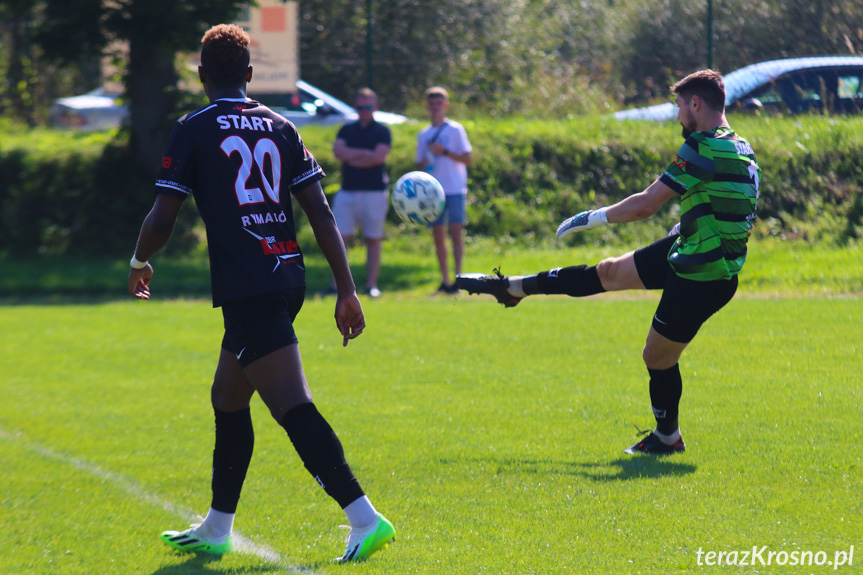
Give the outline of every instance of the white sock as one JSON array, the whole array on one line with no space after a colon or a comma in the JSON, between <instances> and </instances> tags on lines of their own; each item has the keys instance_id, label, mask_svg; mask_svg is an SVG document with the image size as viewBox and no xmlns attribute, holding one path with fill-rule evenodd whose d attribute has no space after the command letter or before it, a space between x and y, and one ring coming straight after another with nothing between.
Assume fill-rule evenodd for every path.
<instances>
[{"instance_id":1,"label":"white sock","mask_svg":"<svg viewBox=\"0 0 863 575\"><path fill-rule=\"evenodd\" d=\"M666 435L661 433L656 428L653 432L661 441L667 445L672 445L676 442L681 438L681 434L679 428L671 434Z\"/></svg>"},{"instance_id":2,"label":"white sock","mask_svg":"<svg viewBox=\"0 0 863 575\"><path fill-rule=\"evenodd\" d=\"M375 520L377 516L377 511L371 503L367 496L362 496L348 505L343 510L347 516L349 522L352 529L361 529L370 526Z\"/></svg>"},{"instance_id":3,"label":"white sock","mask_svg":"<svg viewBox=\"0 0 863 575\"><path fill-rule=\"evenodd\" d=\"M232 533L233 525L235 514L222 512L211 508L198 530L201 535L215 539L221 539L226 537Z\"/></svg>"},{"instance_id":4,"label":"white sock","mask_svg":"<svg viewBox=\"0 0 863 575\"><path fill-rule=\"evenodd\" d=\"M527 294L523 291L522 286L522 280L524 276L511 276L508 278L509 282L509 286L507 290L512 296L517 297L526 297Z\"/></svg>"}]
</instances>

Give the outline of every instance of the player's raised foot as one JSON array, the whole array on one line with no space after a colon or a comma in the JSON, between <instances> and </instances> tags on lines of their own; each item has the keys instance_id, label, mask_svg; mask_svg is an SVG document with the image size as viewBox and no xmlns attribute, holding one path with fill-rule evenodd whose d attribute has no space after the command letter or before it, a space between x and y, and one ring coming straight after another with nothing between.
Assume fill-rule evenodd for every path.
<instances>
[{"instance_id":1,"label":"player's raised foot","mask_svg":"<svg viewBox=\"0 0 863 575\"><path fill-rule=\"evenodd\" d=\"M163 542L174 549L189 553L206 553L216 555L222 555L233 551L233 536L231 535L218 539L209 538L203 535L198 533L199 523L183 531L165 531L159 536Z\"/></svg>"},{"instance_id":2,"label":"player's raised foot","mask_svg":"<svg viewBox=\"0 0 863 575\"><path fill-rule=\"evenodd\" d=\"M643 454L662 455L685 451L685 444L681 436L672 444L668 444L662 441L655 433L651 432L640 441L627 449L623 451L628 454Z\"/></svg>"},{"instance_id":3,"label":"player's raised foot","mask_svg":"<svg viewBox=\"0 0 863 575\"><path fill-rule=\"evenodd\" d=\"M507 307L514 307L524 298L513 296L507 289L509 286L509 279L500 272L499 267L493 270L495 275L488 275L475 273L461 274L456 276L456 286L461 289L466 291L470 294L489 294L494 296L498 302Z\"/></svg>"},{"instance_id":4,"label":"player's raised foot","mask_svg":"<svg viewBox=\"0 0 863 575\"><path fill-rule=\"evenodd\" d=\"M337 557L334 561L341 563L364 560L377 551L387 546L390 542L394 541L396 532L392 524L381 514L377 513L375 521L369 526L363 529L351 529L346 540L347 544L346 551L342 557Z\"/></svg>"}]
</instances>

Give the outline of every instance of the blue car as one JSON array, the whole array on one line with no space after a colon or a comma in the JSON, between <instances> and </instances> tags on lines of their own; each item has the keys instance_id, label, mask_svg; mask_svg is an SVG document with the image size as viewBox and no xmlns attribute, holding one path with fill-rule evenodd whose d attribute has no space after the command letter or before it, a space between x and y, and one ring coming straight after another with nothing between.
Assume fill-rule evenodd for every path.
<instances>
[{"instance_id":1,"label":"blue car","mask_svg":"<svg viewBox=\"0 0 863 575\"><path fill-rule=\"evenodd\" d=\"M794 58L768 61L744 67L724 76L726 88L726 110L731 111L759 111L769 114L793 114L810 113L855 114L863 111L863 57L851 56L828 56ZM671 121L677 119L677 106L669 102L661 104L616 112L613 117L620 120L638 120Z\"/></svg>"}]
</instances>

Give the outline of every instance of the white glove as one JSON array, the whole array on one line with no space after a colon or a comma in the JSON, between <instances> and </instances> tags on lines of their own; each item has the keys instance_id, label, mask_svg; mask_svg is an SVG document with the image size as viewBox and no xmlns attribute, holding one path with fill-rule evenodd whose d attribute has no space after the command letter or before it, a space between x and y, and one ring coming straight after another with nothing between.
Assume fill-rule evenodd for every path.
<instances>
[{"instance_id":1,"label":"white glove","mask_svg":"<svg viewBox=\"0 0 863 575\"><path fill-rule=\"evenodd\" d=\"M681 233L680 232L680 222L677 222L668 233L667 235L670 236Z\"/></svg>"},{"instance_id":2,"label":"white glove","mask_svg":"<svg viewBox=\"0 0 863 575\"><path fill-rule=\"evenodd\" d=\"M597 210L590 210L581 212L569 218L560 224L556 232L556 238L561 239L577 231L594 228L608 223L606 213L606 208L601 208Z\"/></svg>"}]
</instances>

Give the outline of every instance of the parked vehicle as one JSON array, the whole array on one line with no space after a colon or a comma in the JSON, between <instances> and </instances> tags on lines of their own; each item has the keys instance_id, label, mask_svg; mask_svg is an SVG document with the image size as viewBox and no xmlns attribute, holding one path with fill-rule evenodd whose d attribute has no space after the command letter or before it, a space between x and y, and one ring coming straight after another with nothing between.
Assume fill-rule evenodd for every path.
<instances>
[{"instance_id":1,"label":"parked vehicle","mask_svg":"<svg viewBox=\"0 0 863 575\"><path fill-rule=\"evenodd\" d=\"M297 126L309 124L340 124L351 121L356 121L358 117L352 106L317 88L299 79L297 85L298 90L296 94L259 94L250 89L249 97L259 101L287 118ZM378 110L374 113L374 117L377 122L388 124L400 124L408 120L406 116Z\"/></svg>"},{"instance_id":2,"label":"parked vehicle","mask_svg":"<svg viewBox=\"0 0 863 575\"><path fill-rule=\"evenodd\" d=\"M853 114L863 112L863 57L849 56L830 57L805 57L768 61L744 67L724 76L726 88L726 110L731 111L749 110L772 114L793 114L808 113ZM670 102L657 105L615 112L614 117L620 120L643 120L668 121L677 119L677 106Z\"/></svg>"},{"instance_id":3,"label":"parked vehicle","mask_svg":"<svg viewBox=\"0 0 863 575\"><path fill-rule=\"evenodd\" d=\"M358 119L355 110L348 104L321 90L299 79L297 83L297 92L293 94L257 94L252 90L248 91L250 98L260 101L298 126L313 124L339 124ZM82 95L57 99L53 104L51 114L51 122L54 127L91 131L109 129L119 126L129 115L128 106L123 103L121 95L100 88ZM377 110L373 116L379 122L389 124L398 124L407 121L406 116Z\"/></svg>"},{"instance_id":4,"label":"parked vehicle","mask_svg":"<svg viewBox=\"0 0 863 575\"><path fill-rule=\"evenodd\" d=\"M110 129L119 126L129 113L128 107L122 103L120 94L108 92L105 88L100 88L79 96L60 98L54 101L51 110L51 123L53 127L91 131Z\"/></svg>"}]
</instances>

